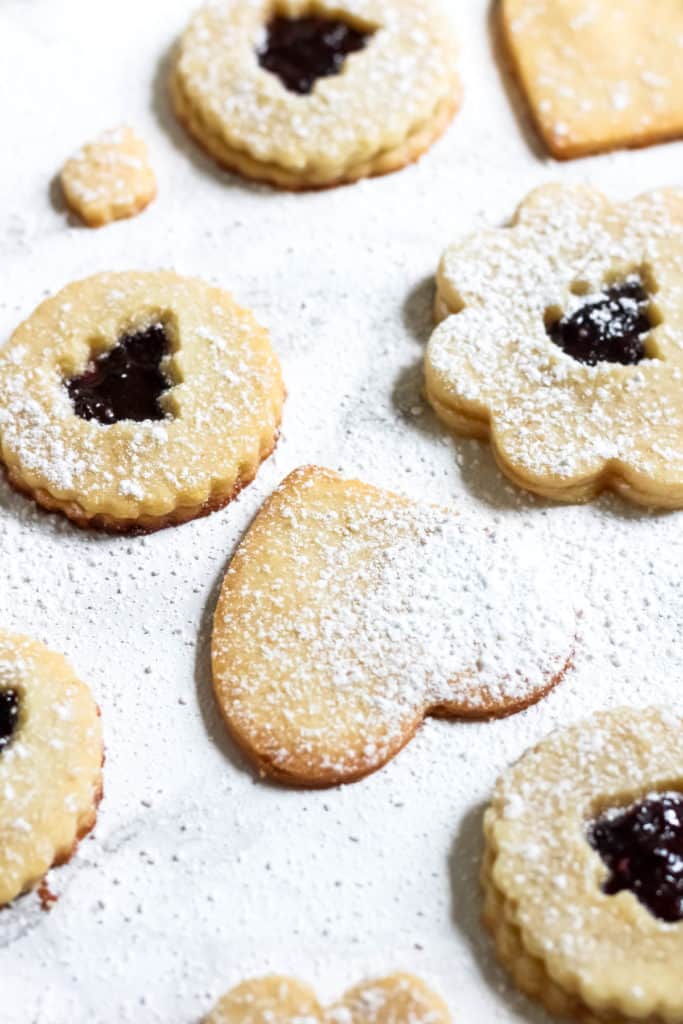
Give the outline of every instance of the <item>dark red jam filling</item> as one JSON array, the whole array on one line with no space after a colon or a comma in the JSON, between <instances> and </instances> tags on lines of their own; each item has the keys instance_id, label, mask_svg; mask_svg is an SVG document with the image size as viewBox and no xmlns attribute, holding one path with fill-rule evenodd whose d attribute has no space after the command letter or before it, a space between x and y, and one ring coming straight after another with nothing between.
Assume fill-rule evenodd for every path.
<instances>
[{"instance_id":1,"label":"dark red jam filling","mask_svg":"<svg viewBox=\"0 0 683 1024\"><path fill-rule=\"evenodd\" d=\"M0 691L0 753L8 746L11 741L18 722L20 702L18 693L14 690L10 689Z\"/></svg>"},{"instance_id":2,"label":"dark red jam filling","mask_svg":"<svg viewBox=\"0 0 683 1024\"><path fill-rule=\"evenodd\" d=\"M340 72L347 56L364 48L370 35L361 31L338 19L315 16L292 18L277 16L268 23L265 45L257 54L261 67L277 75L287 90L301 94L310 94L318 78L335 75Z\"/></svg>"},{"instance_id":3,"label":"dark red jam filling","mask_svg":"<svg viewBox=\"0 0 683 1024\"><path fill-rule=\"evenodd\" d=\"M633 277L621 283L605 288L599 297L592 298L570 316L557 320L549 325L547 329L552 340L569 355L578 361L591 365L601 362L619 363L624 365L637 364L645 357L645 338L653 325L648 312L649 295L639 278Z\"/></svg>"},{"instance_id":4,"label":"dark red jam filling","mask_svg":"<svg viewBox=\"0 0 683 1024\"><path fill-rule=\"evenodd\" d=\"M76 413L80 418L110 424L123 420L143 421L164 419L165 414L159 402L160 397L171 385L160 369L161 360L169 351L168 339L163 325L157 323L143 330L123 336L113 348L89 363L84 373L65 382Z\"/></svg>"},{"instance_id":5,"label":"dark red jam filling","mask_svg":"<svg viewBox=\"0 0 683 1024\"><path fill-rule=\"evenodd\" d=\"M604 887L605 893L612 895L625 890L630 890L654 916L666 922L677 922L683 920L683 793L668 792L645 799L620 813L609 812L592 824L588 833L589 842L600 855L611 873Z\"/></svg>"}]
</instances>

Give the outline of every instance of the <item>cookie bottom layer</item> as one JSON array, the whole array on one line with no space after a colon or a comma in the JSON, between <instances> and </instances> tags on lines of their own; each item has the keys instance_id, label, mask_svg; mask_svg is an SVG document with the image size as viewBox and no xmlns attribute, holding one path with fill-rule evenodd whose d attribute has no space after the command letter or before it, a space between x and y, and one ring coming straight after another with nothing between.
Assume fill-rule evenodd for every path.
<instances>
[{"instance_id":1,"label":"cookie bottom layer","mask_svg":"<svg viewBox=\"0 0 683 1024\"><path fill-rule=\"evenodd\" d=\"M173 73L170 84L173 105L178 118L195 141L225 169L248 179L292 191L320 190L352 183L364 178L380 176L397 171L416 161L443 135L460 106L461 98L460 89L439 104L428 122L416 130L397 146L379 153L371 159L334 172L309 170L294 171L278 165L259 161L244 151L231 148L220 138L210 131L183 92Z\"/></svg>"},{"instance_id":2,"label":"cookie bottom layer","mask_svg":"<svg viewBox=\"0 0 683 1024\"><path fill-rule=\"evenodd\" d=\"M7 481L16 491L28 497L48 512L58 512L64 515L79 528L116 534L143 534L150 533L205 517L223 508L236 498L243 489L253 482L261 465L274 451L278 440L277 435L274 442L261 453L255 466L247 473L238 477L224 492L219 490L213 493L207 501L193 505L182 505L163 515L143 514L136 518L124 519L101 513L90 515L75 501L63 501L41 488L33 489L10 466L5 469Z\"/></svg>"},{"instance_id":3,"label":"cookie bottom layer","mask_svg":"<svg viewBox=\"0 0 683 1024\"><path fill-rule=\"evenodd\" d=\"M526 950L519 928L511 921L505 899L495 885L492 876L492 855L488 850L482 867L481 882L484 898L483 923L492 936L499 960L512 977L517 988L527 996L541 1003L550 1014L578 1019L584 1024L668 1024L659 1016L636 1017L627 1016L615 1009L597 1009L586 1004L579 996L564 989L548 973L543 962Z\"/></svg>"},{"instance_id":4,"label":"cookie bottom layer","mask_svg":"<svg viewBox=\"0 0 683 1024\"><path fill-rule=\"evenodd\" d=\"M605 491L613 491L625 499L642 507L674 510L683 508L683 488L668 488L660 490L649 490L641 489L625 478L619 470L609 467L599 474L569 483L561 479L541 481L536 477L530 478L508 461L498 445L489 420L472 415L460 408L444 404L427 386L425 390L426 397L438 416L448 427L461 436L489 441L494 458L502 473L514 484L522 489L551 500L570 504L590 502Z\"/></svg>"}]
</instances>

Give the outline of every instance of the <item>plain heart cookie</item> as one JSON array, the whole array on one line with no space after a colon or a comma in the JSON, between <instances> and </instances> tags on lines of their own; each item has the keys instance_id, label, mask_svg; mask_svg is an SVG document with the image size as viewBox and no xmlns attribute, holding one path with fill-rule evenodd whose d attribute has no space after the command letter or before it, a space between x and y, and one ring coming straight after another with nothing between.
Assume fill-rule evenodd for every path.
<instances>
[{"instance_id":1,"label":"plain heart cookie","mask_svg":"<svg viewBox=\"0 0 683 1024\"><path fill-rule=\"evenodd\" d=\"M328 1007L322 1007L312 989L295 979L282 976L268 976L247 981L237 986L224 995L205 1019L203 1024L309 1024L450 1024L451 1018L444 1001L418 978L407 973L398 973L387 977L363 983L346 992L340 1001Z\"/></svg>"},{"instance_id":2,"label":"plain heart cookie","mask_svg":"<svg viewBox=\"0 0 683 1024\"><path fill-rule=\"evenodd\" d=\"M79 526L122 532L153 530L194 519L224 506L253 479L262 460L270 454L276 443L284 397L280 366L265 329L225 291L201 281L162 271L104 273L71 284L41 304L15 332L0 354L0 452L10 483L47 509L62 512Z\"/></svg>"},{"instance_id":3,"label":"plain heart cookie","mask_svg":"<svg viewBox=\"0 0 683 1024\"><path fill-rule=\"evenodd\" d=\"M94 827L102 786L103 743L98 709L87 687L79 681L65 659L34 640L0 631L0 907L37 884L52 866L69 861L81 839Z\"/></svg>"},{"instance_id":4,"label":"plain heart cookie","mask_svg":"<svg viewBox=\"0 0 683 1024\"><path fill-rule=\"evenodd\" d=\"M461 90L456 68L457 50L450 22L435 0L314 0L288 0L275 6L268 0L211 0L194 15L181 41L171 77L171 90L176 115L195 139L218 163L247 177L293 190L328 187L394 171L417 159L444 132L460 104Z\"/></svg>"},{"instance_id":5,"label":"plain heart cookie","mask_svg":"<svg viewBox=\"0 0 683 1024\"><path fill-rule=\"evenodd\" d=\"M568 159L621 147L645 146L683 135L683 7L678 0L539 0L501 0L500 14L504 35L516 75L526 95L535 122L548 149L557 158Z\"/></svg>"},{"instance_id":6,"label":"plain heart cookie","mask_svg":"<svg viewBox=\"0 0 683 1024\"><path fill-rule=\"evenodd\" d=\"M239 547L226 574L215 614L212 647L214 691L229 731L264 774L294 785L323 786L355 780L381 767L406 744L426 716L482 718L512 714L539 700L564 676L572 653L576 628L574 600L568 575L534 535L501 522L488 530L455 513L420 505L323 469L308 467L291 474L263 507Z\"/></svg>"},{"instance_id":7,"label":"plain heart cookie","mask_svg":"<svg viewBox=\"0 0 683 1024\"><path fill-rule=\"evenodd\" d=\"M527 196L510 227L486 229L456 243L445 252L438 272L436 314L443 321L430 338L425 359L426 395L440 418L459 434L489 439L498 465L515 484L548 498L565 501L586 501L608 487L640 505L683 508L683 189L661 189L617 206L588 186L546 185Z\"/></svg>"}]
</instances>

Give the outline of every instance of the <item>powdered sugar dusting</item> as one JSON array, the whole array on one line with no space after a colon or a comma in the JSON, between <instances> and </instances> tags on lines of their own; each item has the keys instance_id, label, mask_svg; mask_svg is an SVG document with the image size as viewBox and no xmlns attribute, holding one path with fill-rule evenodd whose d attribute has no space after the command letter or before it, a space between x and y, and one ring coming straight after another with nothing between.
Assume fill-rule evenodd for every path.
<instances>
[{"instance_id":1,"label":"powdered sugar dusting","mask_svg":"<svg viewBox=\"0 0 683 1024\"><path fill-rule=\"evenodd\" d=\"M5 78L15 84L4 122L7 152L0 164L0 248L4 281L0 301L0 340L6 340L42 297L98 270L168 267L228 288L270 331L289 391L279 448L236 502L209 518L146 537L116 538L76 531L62 518L46 515L0 482L0 620L7 628L42 638L52 649L64 651L97 697L107 744L104 796L95 830L70 863L51 873L50 886L61 898L49 915L31 895L0 914L0 966L4 1024L72 1022L95 1024L187 1024L200 1019L231 985L269 971L305 979L327 1006L356 981L406 969L423 977L448 1003L455 1024L552 1021L520 996L497 962L480 920L481 817L498 774L547 733L607 706L663 703L681 712L683 534L680 514L652 516L610 497L582 507L545 504L510 486L491 458L490 445L453 437L422 400L424 343L430 332L434 271L441 251L456 238L508 218L521 198L544 179L589 180L612 198L624 198L669 182L683 152L678 144L552 167L537 157L518 127L491 53L487 0L447 5L457 22L466 101L451 130L418 166L356 187L297 197L246 184L214 168L185 138L167 107L168 53L191 17L195 0L167 0L160 18L157 4L2 0L0 14ZM261 783L227 737L211 692L208 640L217 591L233 552L260 506L290 470L312 461L415 499L453 508L485 529L510 521L577 567L585 597L573 669L550 695L524 713L499 721L461 723L428 718L403 754L363 781L331 791L300 792ZM148 141L163 188L145 215L94 233L69 224L47 195L48 178L84 139L125 115Z\"/></svg>"},{"instance_id":2,"label":"powdered sugar dusting","mask_svg":"<svg viewBox=\"0 0 683 1024\"><path fill-rule=\"evenodd\" d=\"M572 653L576 632L576 602L569 569L532 536L502 523L484 529L456 514L405 504L377 491L357 493L332 475L313 470L293 475L257 524L256 543L248 536L229 571L214 631L214 656L219 667L215 683L229 720L246 739L253 736L259 759L268 758L284 771L301 756L315 776L316 767L345 772L377 766L401 745L419 716L432 709L456 715L506 714L539 698L561 675Z\"/></svg>"}]
</instances>

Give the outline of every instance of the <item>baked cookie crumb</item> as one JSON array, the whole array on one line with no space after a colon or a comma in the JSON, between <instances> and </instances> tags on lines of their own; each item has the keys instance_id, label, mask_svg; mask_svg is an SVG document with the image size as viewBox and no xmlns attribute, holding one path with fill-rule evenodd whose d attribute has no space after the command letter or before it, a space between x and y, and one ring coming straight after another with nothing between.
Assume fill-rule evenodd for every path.
<instances>
[{"instance_id":1,"label":"baked cookie crumb","mask_svg":"<svg viewBox=\"0 0 683 1024\"><path fill-rule=\"evenodd\" d=\"M116 220L132 217L144 210L156 196L157 188L155 173L150 163L147 145L128 125L105 131L95 140L85 145L65 163L60 175L61 184L69 207L90 227L99 227Z\"/></svg>"}]
</instances>

